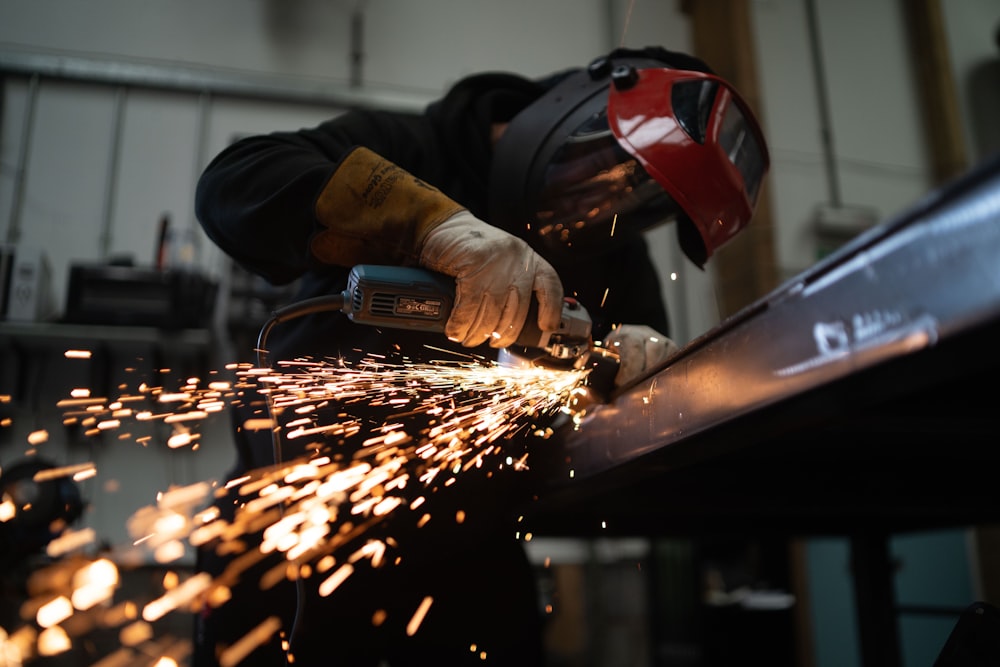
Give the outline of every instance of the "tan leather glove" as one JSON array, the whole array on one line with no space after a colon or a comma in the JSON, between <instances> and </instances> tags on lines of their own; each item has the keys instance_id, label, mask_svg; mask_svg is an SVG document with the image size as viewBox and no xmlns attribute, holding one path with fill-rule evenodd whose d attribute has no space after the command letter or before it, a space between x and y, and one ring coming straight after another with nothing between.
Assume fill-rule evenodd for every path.
<instances>
[{"instance_id":1,"label":"tan leather glove","mask_svg":"<svg viewBox=\"0 0 1000 667\"><path fill-rule=\"evenodd\" d=\"M539 302L537 326L545 332L558 329L561 316L563 291L560 279L549 263L531 249L526 242L478 219L467 211L460 211L428 232L421 251L420 265L456 278L456 300L445 331L447 336L467 346L476 346L488 341L493 348L504 348L515 342L524 324L533 293Z\"/></svg>"},{"instance_id":2,"label":"tan leather glove","mask_svg":"<svg viewBox=\"0 0 1000 667\"><path fill-rule=\"evenodd\" d=\"M316 217L322 228L311 241L311 252L319 261L349 267L364 263L399 265L416 265L426 232L464 208L438 190L367 148L358 147L345 157L318 197L315 207Z\"/></svg>"},{"instance_id":3,"label":"tan leather glove","mask_svg":"<svg viewBox=\"0 0 1000 667\"><path fill-rule=\"evenodd\" d=\"M615 378L615 386L624 386L644 375L661 364L680 349L673 341L649 326L621 324L604 338L604 346L617 351L619 356L619 369Z\"/></svg>"}]
</instances>

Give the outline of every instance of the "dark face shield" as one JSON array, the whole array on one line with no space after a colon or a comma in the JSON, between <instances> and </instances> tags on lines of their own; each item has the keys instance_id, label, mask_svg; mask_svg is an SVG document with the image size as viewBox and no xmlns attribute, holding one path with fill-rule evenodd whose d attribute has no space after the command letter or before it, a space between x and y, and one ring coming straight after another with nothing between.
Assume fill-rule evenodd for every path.
<instances>
[{"instance_id":1,"label":"dark face shield","mask_svg":"<svg viewBox=\"0 0 1000 667\"><path fill-rule=\"evenodd\" d=\"M676 204L641 166L638 161L621 147L608 127L606 115L603 110L579 126L553 155L543 173L538 192L531 202L536 232L546 246L577 249L588 252L615 242L616 235L620 238L672 219L676 212Z\"/></svg>"},{"instance_id":2,"label":"dark face shield","mask_svg":"<svg viewBox=\"0 0 1000 667\"><path fill-rule=\"evenodd\" d=\"M699 267L721 245L749 222L762 178L769 164L762 135L744 103L727 83L711 74L666 68L656 61L628 59L572 74L515 117L496 146L491 177L491 221L525 237L544 253L579 257L612 249L617 241L661 223L677 220L682 249Z\"/></svg>"},{"instance_id":3,"label":"dark face shield","mask_svg":"<svg viewBox=\"0 0 1000 667\"><path fill-rule=\"evenodd\" d=\"M719 135L720 146L742 177L746 194L752 205L756 203L762 179L768 168L768 163L766 150L753 131L752 126L746 119L738 104L730 102L724 109Z\"/></svg>"}]
</instances>

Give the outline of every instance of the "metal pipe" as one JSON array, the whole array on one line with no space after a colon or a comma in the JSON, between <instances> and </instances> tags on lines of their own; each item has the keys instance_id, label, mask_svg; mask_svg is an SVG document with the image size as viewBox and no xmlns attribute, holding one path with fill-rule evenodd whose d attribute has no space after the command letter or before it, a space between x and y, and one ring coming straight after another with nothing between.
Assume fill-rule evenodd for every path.
<instances>
[{"instance_id":1,"label":"metal pipe","mask_svg":"<svg viewBox=\"0 0 1000 667\"><path fill-rule=\"evenodd\" d=\"M351 47L350 56L350 88L359 88L363 83L363 65L364 53L363 49L364 29L364 15L362 10L356 6L351 15L350 30L350 43Z\"/></svg>"},{"instance_id":2,"label":"metal pipe","mask_svg":"<svg viewBox=\"0 0 1000 667\"><path fill-rule=\"evenodd\" d=\"M209 127L211 117L212 95L210 91L204 90L199 94L198 105L198 127L196 139L194 174L196 174L195 182L197 183L198 176L204 168L207 160ZM190 211L192 225L196 225L193 206Z\"/></svg>"},{"instance_id":3,"label":"metal pipe","mask_svg":"<svg viewBox=\"0 0 1000 667\"><path fill-rule=\"evenodd\" d=\"M102 225L99 237L99 254L100 258L106 258L110 255L115 198L117 190L121 148L121 141L123 129L126 97L126 89L120 85L116 90L113 108L111 145L109 151L108 173L105 182L105 188L102 217Z\"/></svg>"},{"instance_id":4,"label":"metal pipe","mask_svg":"<svg viewBox=\"0 0 1000 667\"><path fill-rule=\"evenodd\" d=\"M827 174L830 202L831 206L838 207L842 204L839 178L835 156L829 98L829 94L824 65L817 13L816 0L805 0L805 5L811 57L816 83L816 91L819 110L821 143Z\"/></svg>"},{"instance_id":5,"label":"metal pipe","mask_svg":"<svg viewBox=\"0 0 1000 667\"><path fill-rule=\"evenodd\" d=\"M7 243L14 245L20 240L21 215L23 210L24 194L26 186L26 179L39 85L39 75L34 73L29 80L24 116L22 120L21 140L15 172L15 181L12 195L10 221L8 226L6 239Z\"/></svg>"},{"instance_id":6,"label":"metal pipe","mask_svg":"<svg viewBox=\"0 0 1000 667\"><path fill-rule=\"evenodd\" d=\"M366 86L363 90L317 78L310 79L285 75L271 75L252 72L237 72L151 63L107 60L73 56L0 50L0 73L6 73L127 86L131 88L174 90L192 93L209 92L218 95L241 98L304 103L349 108L370 108L409 111L420 111L438 95L439 91L425 91Z\"/></svg>"}]
</instances>

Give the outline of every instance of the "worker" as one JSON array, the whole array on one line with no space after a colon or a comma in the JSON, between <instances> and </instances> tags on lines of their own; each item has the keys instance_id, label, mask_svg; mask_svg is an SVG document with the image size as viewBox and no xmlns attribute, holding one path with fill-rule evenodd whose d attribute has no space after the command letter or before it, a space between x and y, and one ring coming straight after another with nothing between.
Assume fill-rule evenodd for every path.
<instances>
[{"instance_id":1,"label":"worker","mask_svg":"<svg viewBox=\"0 0 1000 667\"><path fill-rule=\"evenodd\" d=\"M455 278L457 299L444 331L454 348L490 357L517 339L533 299L537 302L537 324L544 332L557 328L564 296L574 297L590 311L595 337L623 350L617 384L627 384L662 363L674 350L659 281L642 232L654 225L674 220L683 252L700 268L722 244L748 224L768 162L764 140L749 108L732 87L696 58L657 47L615 50L589 64L536 79L496 71L465 77L421 114L352 109L313 128L244 138L223 150L206 168L197 186L196 212L208 236L238 263L278 285L299 281L299 298L342 292L351 266L362 264L421 266ZM437 518L400 543L399 563L368 571L361 567L327 598L301 580L289 649L295 665L541 665L544 658L539 604L533 571L519 541L503 485L477 486L463 478L464 492L435 494ZM438 334L392 331L358 325L341 316L318 312L275 328L268 353L271 360L314 356L355 359L374 353L420 359L449 343ZM270 434L240 433L242 469L273 464ZM215 645L233 642L253 624L237 629L214 622L215 610L201 620L201 642L211 654ZM405 633L405 624L424 599L434 600L417 633ZM260 648L256 664L281 664ZM459 506L466 521L445 520Z\"/></svg>"}]
</instances>

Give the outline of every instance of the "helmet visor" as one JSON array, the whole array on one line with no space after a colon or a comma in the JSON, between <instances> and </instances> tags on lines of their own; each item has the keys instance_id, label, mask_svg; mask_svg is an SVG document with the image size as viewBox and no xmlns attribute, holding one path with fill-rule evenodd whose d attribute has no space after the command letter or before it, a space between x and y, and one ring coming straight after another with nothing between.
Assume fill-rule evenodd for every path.
<instances>
[{"instance_id":1,"label":"helmet visor","mask_svg":"<svg viewBox=\"0 0 1000 667\"><path fill-rule=\"evenodd\" d=\"M622 148L609 127L605 108L601 109L574 129L548 160L533 204L537 235L549 246L589 248L612 242L616 236L631 234L671 219L678 209L672 198L646 171L637 159Z\"/></svg>"},{"instance_id":2,"label":"helmet visor","mask_svg":"<svg viewBox=\"0 0 1000 667\"><path fill-rule=\"evenodd\" d=\"M667 69L641 69L635 85L620 88L612 86L609 93L609 111L610 125L616 137L630 155L634 155L655 180L676 199L686 219L695 226L703 247L693 255L685 250L696 263L700 263L749 223L769 161L766 146L758 125L746 104L729 84L711 74Z\"/></svg>"},{"instance_id":3,"label":"helmet visor","mask_svg":"<svg viewBox=\"0 0 1000 667\"><path fill-rule=\"evenodd\" d=\"M768 163L763 146L751 129L752 125L747 120L739 105L731 102L725 106L719 133L719 144L729 159L739 172L743 181L747 197L752 205L756 204L762 179L768 167Z\"/></svg>"}]
</instances>

